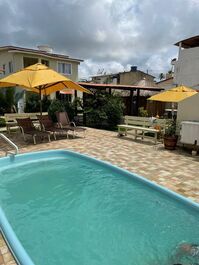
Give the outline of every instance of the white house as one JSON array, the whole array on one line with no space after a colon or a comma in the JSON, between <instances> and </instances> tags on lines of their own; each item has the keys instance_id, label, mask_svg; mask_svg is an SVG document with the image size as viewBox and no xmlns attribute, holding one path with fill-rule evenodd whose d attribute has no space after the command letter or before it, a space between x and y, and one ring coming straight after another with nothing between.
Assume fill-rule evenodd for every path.
<instances>
[{"instance_id":1,"label":"white house","mask_svg":"<svg viewBox=\"0 0 199 265\"><path fill-rule=\"evenodd\" d=\"M40 45L36 49L20 47L12 46L4 46L0 47L0 78L2 78L25 67L39 62L46 65L64 75L74 81L78 81L78 66L83 60L70 57L68 55L62 54L54 53L52 48L47 45ZM56 98L56 93L51 94L51 98ZM81 96L81 92L78 92L78 96Z\"/></svg>"},{"instance_id":2,"label":"white house","mask_svg":"<svg viewBox=\"0 0 199 265\"><path fill-rule=\"evenodd\" d=\"M183 84L184 85L197 88L199 84L199 35L177 42L175 45L179 47L178 59L174 62L174 84L179 85Z\"/></svg>"}]
</instances>

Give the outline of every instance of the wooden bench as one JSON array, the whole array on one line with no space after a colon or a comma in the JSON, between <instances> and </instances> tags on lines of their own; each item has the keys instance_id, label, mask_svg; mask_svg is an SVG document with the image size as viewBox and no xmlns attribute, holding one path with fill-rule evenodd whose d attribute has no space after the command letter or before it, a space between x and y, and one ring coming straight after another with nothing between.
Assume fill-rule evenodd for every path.
<instances>
[{"instance_id":1,"label":"wooden bench","mask_svg":"<svg viewBox=\"0 0 199 265\"><path fill-rule=\"evenodd\" d=\"M145 138L152 139L156 145L158 140L158 135L160 135L160 139L164 133L166 125L166 119L158 119L145 117L129 116L124 116L124 124L118 125L118 135L121 136L129 134L134 136L136 140L139 136L142 140Z\"/></svg>"},{"instance_id":2,"label":"wooden bench","mask_svg":"<svg viewBox=\"0 0 199 265\"><path fill-rule=\"evenodd\" d=\"M36 112L38 113L5 113L3 117L5 119L7 132L10 134L11 130L11 128L13 128L18 129L19 127L17 123L16 119L20 118L24 119L22 118L29 118L34 121L35 121L39 120L37 119L37 115L40 115L40 112ZM48 114L47 112L43 112L43 115L47 115Z\"/></svg>"}]
</instances>

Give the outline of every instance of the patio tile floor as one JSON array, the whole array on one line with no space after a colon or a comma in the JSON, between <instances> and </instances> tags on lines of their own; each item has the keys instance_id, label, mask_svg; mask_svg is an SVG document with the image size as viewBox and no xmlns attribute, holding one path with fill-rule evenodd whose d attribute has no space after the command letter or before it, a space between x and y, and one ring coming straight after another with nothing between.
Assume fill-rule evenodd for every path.
<instances>
[{"instance_id":1,"label":"patio tile floor","mask_svg":"<svg viewBox=\"0 0 199 265\"><path fill-rule=\"evenodd\" d=\"M28 142L24 142L21 135L17 133L12 133L10 137L19 147L21 153L54 149L66 149L75 151L86 154L111 163L125 169L138 174L148 179L174 191L199 203L199 156L191 156L189 152L179 149L172 151L165 150L162 144L155 146L151 143L146 141L135 141L130 138L118 138L116 132L92 129L87 128L86 138L79 137L74 139L58 138L60 140L49 142L44 142L33 145L32 141L29 137ZM5 243L1 235L0 237L0 265L10 265L15 264ZM3 152L0 152L0 156L2 156Z\"/></svg>"}]
</instances>

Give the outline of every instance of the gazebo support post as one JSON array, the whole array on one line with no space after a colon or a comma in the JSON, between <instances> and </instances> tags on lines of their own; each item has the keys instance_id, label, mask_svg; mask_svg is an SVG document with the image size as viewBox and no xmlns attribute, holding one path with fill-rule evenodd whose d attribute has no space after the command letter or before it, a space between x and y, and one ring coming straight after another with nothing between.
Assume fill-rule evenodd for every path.
<instances>
[{"instance_id":1,"label":"gazebo support post","mask_svg":"<svg viewBox=\"0 0 199 265\"><path fill-rule=\"evenodd\" d=\"M135 114L133 112L133 95L134 91L132 90L130 90L130 115L131 115Z\"/></svg>"},{"instance_id":2,"label":"gazebo support post","mask_svg":"<svg viewBox=\"0 0 199 265\"><path fill-rule=\"evenodd\" d=\"M138 117L139 112L139 108L140 94L140 90L138 87L137 91L136 102L136 111L135 115L137 115Z\"/></svg>"}]
</instances>

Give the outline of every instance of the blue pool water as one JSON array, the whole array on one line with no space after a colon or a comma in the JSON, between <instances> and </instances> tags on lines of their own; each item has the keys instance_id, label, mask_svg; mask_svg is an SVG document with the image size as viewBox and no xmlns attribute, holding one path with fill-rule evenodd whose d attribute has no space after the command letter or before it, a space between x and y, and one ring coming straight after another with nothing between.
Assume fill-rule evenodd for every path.
<instances>
[{"instance_id":1,"label":"blue pool water","mask_svg":"<svg viewBox=\"0 0 199 265\"><path fill-rule=\"evenodd\" d=\"M0 204L9 222L20 242L36 265L52 265L56 264L69 265L168 265L178 262L184 262L183 264L193 264L199 261L199 256L177 255L179 244L188 243L199 244L199 210L198 206L182 200L133 176L129 173L74 153L63 151L56 151L18 156L13 162L8 159L0 159Z\"/></svg>"}]
</instances>

